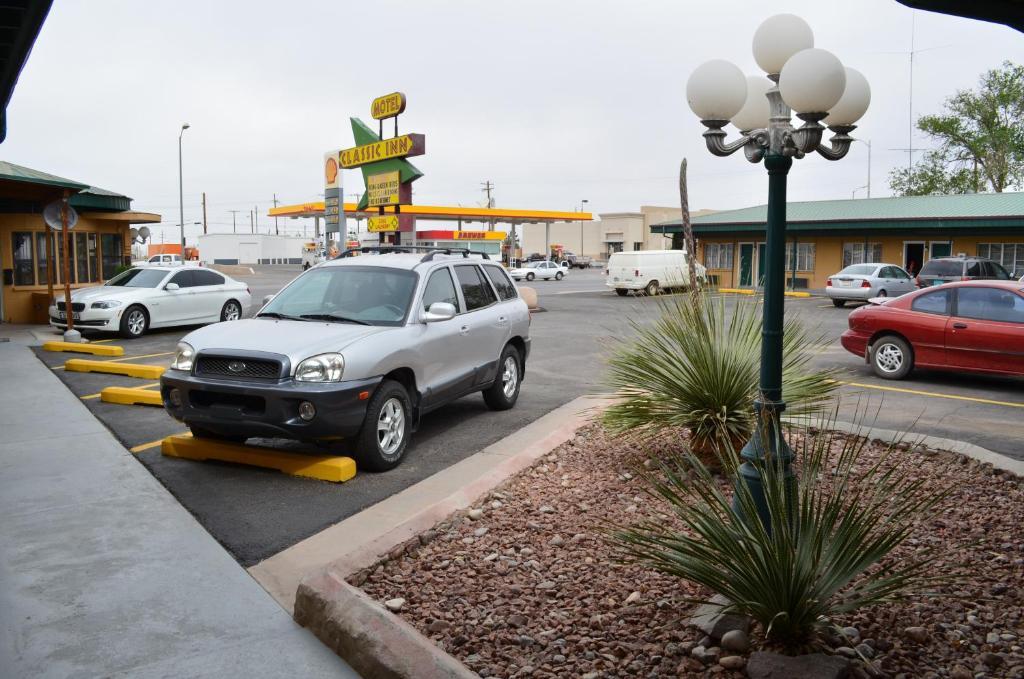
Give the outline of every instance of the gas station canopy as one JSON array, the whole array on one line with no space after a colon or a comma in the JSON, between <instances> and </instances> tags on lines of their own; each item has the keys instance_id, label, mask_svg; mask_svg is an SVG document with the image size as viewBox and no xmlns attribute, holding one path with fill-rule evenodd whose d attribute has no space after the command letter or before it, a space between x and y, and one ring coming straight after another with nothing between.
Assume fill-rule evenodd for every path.
<instances>
[{"instance_id":1,"label":"gas station canopy","mask_svg":"<svg viewBox=\"0 0 1024 679\"><path fill-rule=\"evenodd\" d=\"M462 224L477 222L488 224L496 223L515 224L593 221L592 213L586 212L553 211L451 206L405 205L401 209L401 215L410 215L417 220L456 221ZM323 217L325 208L323 201L281 206L269 209L268 217ZM378 214L378 209L374 208L358 212L356 203L344 203L345 216L363 219ZM394 213L394 207L386 207L385 214Z\"/></svg>"}]
</instances>

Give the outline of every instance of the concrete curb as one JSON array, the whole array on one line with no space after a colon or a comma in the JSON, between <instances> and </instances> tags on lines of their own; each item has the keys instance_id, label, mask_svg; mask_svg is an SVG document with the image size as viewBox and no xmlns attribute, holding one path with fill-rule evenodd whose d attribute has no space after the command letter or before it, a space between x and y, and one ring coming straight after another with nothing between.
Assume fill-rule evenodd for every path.
<instances>
[{"instance_id":1,"label":"concrete curb","mask_svg":"<svg viewBox=\"0 0 1024 679\"><path fill-rule=\"evenodd\" d=\"M957 453L1018 476L1024 477L1024 461L1014 459L968 442L916 433L862 426L852 423L836 421L829 423L829 428L844 432L890 443L901 442L914 446L921 446L936 450L941 450Z\"/></svg>"},{"instance_id":2,"label":"concrete curb","mask_svg":"<svg viewBox=\"0 0 1024 679\"><path fill-rule=\"evenodd\" d=\"M398 616L390 612L357 588L346 583L342 577L330 572L324 572L300 584L293 618L301 625L308 628L327 646L341 657L362 676L378 679L469 679L477 676Z\"/></svg>"},{"instance_id":3,"label":"concrete curb","mask_svg":"<svg viewBox=\"0 0 1024 679\"><path fill-rule=\"evenodd\" d=\"M418 542L418 535L457 511L467 508L489 491L570 439L580 427L591 421L593 413L603 410L610 401L604 398L583 396L567 403L481 451L249 568L249 572L289 613L294 609L296 592L303 578L316 575L326 569L341 580L375 563L390 553L404 551L407 542Z\"/></svg>"}]
</instances>

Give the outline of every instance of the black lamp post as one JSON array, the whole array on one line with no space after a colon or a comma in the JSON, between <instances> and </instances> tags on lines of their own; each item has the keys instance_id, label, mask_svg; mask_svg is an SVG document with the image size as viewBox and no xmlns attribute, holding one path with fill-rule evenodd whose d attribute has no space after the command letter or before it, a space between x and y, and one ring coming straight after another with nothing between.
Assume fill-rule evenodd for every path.
<instances>
[{"instance_id":1,"label":"black lamp post","mask_svg":"<svg viewBox=\"0 0 1024 679\"><path fill-rule=\"evenodd\" d=\"M710 153L725 157L741 149L749 162L764 162L769 178L766 230L766 256L759 397L754 400L757 430L741 452L740 480L750 488L762 520L767 525L769 516L759 469L767 459L788 471L792 453L781 435L781 413L786 409L782 392L787 174L794 160L815 151L831 161L844 157L853 141L849 134L870 103L870 90L866 80L858 71L844 67L832 53L814 47L813 33L805 21L788 13L769 18L756 30L753 41L754 58L767 75L767 81L759 76L745 77L738 67L724 60L709 61L696 68L687 84L687 102L707 129L703 134ZM724 127L731 122L740 132L740 139L727 143ZM832 133L829 147L820 145L825 128L824 122ZM803 124L796 129L790 120L794 108Z\"/></svg>"}]
</instances>

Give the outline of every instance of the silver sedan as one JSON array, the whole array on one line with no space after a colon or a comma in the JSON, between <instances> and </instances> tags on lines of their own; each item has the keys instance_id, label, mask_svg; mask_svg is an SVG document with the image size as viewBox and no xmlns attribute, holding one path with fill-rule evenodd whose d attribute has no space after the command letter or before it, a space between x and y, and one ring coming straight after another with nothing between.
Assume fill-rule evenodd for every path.
<instances>
[{"instance_id":1,"label":"silver sedan","mask_svg":"<svg viewBox=\"0 0 1024 679\"><path fill-rule=\"evenodd\" d=\"M843 307L847 301L865 301L876 297L899 296L917 289L912 277L900 266L884 263L866 263L852 265L829 277L826 284L826 293L836 307Z\"/></svg>"}]
</instances>

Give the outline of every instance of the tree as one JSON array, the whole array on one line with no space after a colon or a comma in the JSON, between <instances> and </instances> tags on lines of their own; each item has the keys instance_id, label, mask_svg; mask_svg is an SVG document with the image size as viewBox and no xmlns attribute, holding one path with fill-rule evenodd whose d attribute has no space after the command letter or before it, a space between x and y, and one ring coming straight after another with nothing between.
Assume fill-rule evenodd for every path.
<instances>
[{"instance_id":1,"label":"tree","mask_svg":"<svg viewBox=\"0 0 1024 679\"><path fill-rule=\"evenodd\" d=\"M889 174L890 186L897 195L923 195L995 191L1024 187L1024 66L1005 61L1000 69L993 69L982 75L977 91L960 90L945 102L943 114L921 116L916 127L938 143L938 147L911 168L894 170Z\"/></svg>"},{"instance_id":2,"label":"tree","mask_svg":"<svg viewBox=\"0 0 1024 679\"><path fill-rule=\"evenodd\" d=\"M679 182L681 205L681 221L683 226L685 245L687 251L690 291L697 292L696 265L696 249L688 205L688 188L686 176L687 172L687 161L685 157L681 162L679 176Z\"/></svg>"}]
</instances>

